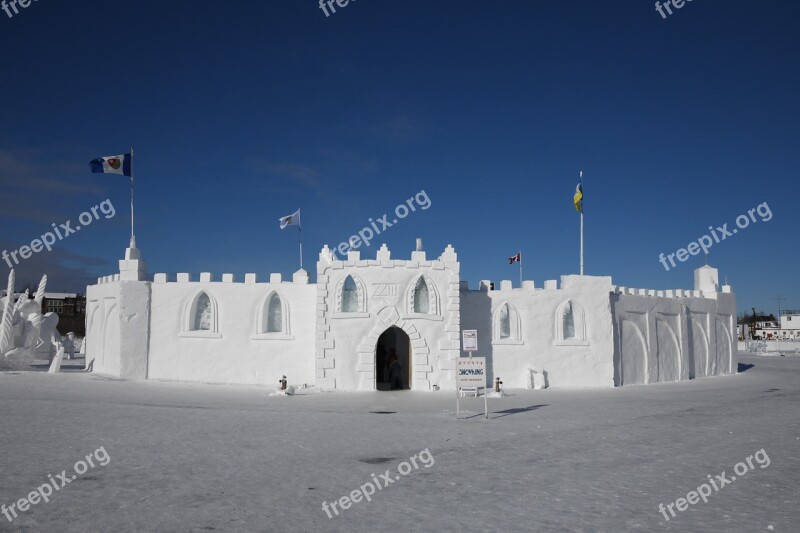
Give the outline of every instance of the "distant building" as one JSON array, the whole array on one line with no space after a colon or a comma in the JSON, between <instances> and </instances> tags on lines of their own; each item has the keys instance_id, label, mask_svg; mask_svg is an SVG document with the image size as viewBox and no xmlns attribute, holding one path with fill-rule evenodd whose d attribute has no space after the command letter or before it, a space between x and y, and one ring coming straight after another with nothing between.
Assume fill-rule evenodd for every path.
<instances>
[{"instance_id":1,"label":"distant building","mask_svg":"<svg viewBox=\"0 0 800 533\"><path fill-rule=\"evenodd\" d=\"M74 293L53 293L45 292L42 303L42 313L54 312L60 316L75 316L84 314L86 305L84 296ZM17 301L24 293L14 292L14 301ZM5 298L7 294L7 290L0 290L0 299ZM28 298L33 299L32 294Z\"/></svg>"},{"instance_id":2,"label":"distant building","mask_svg":"<svg viewBox=\"0 0 800 533\"><path fill-rule=\"evenodd\" d=\"M791 331L795 334L800 330L800 310L783 310L780 316L781 320L781 329Z\"/></svg>"},{"instance_id":3,"label":"distant building","mask_svg":"<svg viewBox=\"0 0 800 533\"><path fill-rule=\"evenodd\" d=\"M800 340L800 311L796 310L783 310L779 317L779 321L771 320L766 320L756 321L753 339L760 340L780 339L783 340Z\"/></svg>"},{"instance_id":4,"label":"distant building","mask_svg":"<svg viewBox=\"0 0 800 533\"><path fill-rule=\"evenodd\" d=\"M61 317L75 316L84 314L85 308L85 298L75 293L53 293L45 292L42 304L42 313L45 314L51 312L58 314Z\"/></svg>"},{"instance_id":5,"label":"distant building","mask_svg":"<svg viewBox=\"0 0 800 533\"><path fill-rule=\"evenodd\" d=\"M41 312L43 316L52 313L58 317L57 331L62 335L72 332L82 338L85 334L85 318L86 300L85 296L74 293L55 293L45 292L42 299ZM25 294L15 292L13 300L16 301ZM5 298L7 291L3 290L0 293L0 299ZM33 301L33 296L29 294L29 299ZM4 310L0 309L0 316Z\"/></svg>"},{"instance_id":6,"label":"distant building","mask_svg":"<svg viewBox=\"0 0 800 533\"><path fill-rule=\"evenodd\" d=\"M3 289L4 290L0 290L0 299L5 298L7 295L7 290ZM20 293L15 292L14 295L14 301L16 301L19 297L22 294Z\"/></svg>"},{"instance_id":7,"label":"distant building","mask_svg":"<svg viewBox=\"0 0 800 533\"><path fill-rule=\"evenodd\" d=\"M780 329L778 321L757 321L755 325L754 339L759 340L773 338L777 337Z\"/></svg>"}]
</instances>

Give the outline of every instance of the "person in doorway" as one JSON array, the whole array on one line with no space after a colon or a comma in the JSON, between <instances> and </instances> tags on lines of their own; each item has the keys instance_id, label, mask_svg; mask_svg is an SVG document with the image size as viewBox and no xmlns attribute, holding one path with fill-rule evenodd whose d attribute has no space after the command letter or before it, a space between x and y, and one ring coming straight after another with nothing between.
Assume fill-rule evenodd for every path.
<instances>
[{"instance_id":1,"label":"person in doorway","mask_svg":"<svg viewBox=\"0 0 800 533\"><path fill-rule=\"evenodd\" d=\"M391 390L399 390L403 388L401 376L402 368L394 348L390 349L389 362L389 379L391 386Z\"/></svg>"},{"instance_id":2,"label":"person in doorway","mask_svg":"<svg viewBox=\"0 0 800 533\"><path fill-rule=\"evenodd\" d=\"M381 345L379 345L376 351L376 361L377 381L381 383L389 383L388 374L388 368L387 351L385 347Z\"/></svg>"}]
</instances>

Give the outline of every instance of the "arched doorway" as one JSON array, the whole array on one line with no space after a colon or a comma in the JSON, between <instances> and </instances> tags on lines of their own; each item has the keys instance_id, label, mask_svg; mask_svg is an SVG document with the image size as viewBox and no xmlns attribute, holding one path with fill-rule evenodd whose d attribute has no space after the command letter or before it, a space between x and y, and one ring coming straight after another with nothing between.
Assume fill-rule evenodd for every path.
<instances>
[{"instance_id":1,"label":"arched doorway","mask_svg":"<svg viewBox=\"0 0 800 533\"><path fill-rule=\"evenodd\" d=\"M376 345L375 357L376 379L376 389L381 391L392 390L390 362L392 355L396 355L399 365L400 389L409 389L411 381L411 371L410 340L407 334L400 328L393 326L384 331L379 338Z\"/></svg>"}]
</instances>

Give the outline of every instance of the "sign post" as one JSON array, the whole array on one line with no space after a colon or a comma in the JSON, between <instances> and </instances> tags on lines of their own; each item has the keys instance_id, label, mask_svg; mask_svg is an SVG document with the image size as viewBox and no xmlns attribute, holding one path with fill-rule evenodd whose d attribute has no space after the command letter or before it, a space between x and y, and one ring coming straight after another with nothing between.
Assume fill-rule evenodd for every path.
<instances>
[{"instance_id":1,"label":"sign post","mask_svg":"<svg viewBox=\"0 0 800 533\"><path fill-rule=\"evenodd\" d=\"M477 330L462 330L463 350L469 353L469 356L472 357L472 352L477 351L478 349Z\"/></svg>"},{"instance_id":2,"label":"sign post","mask_svg":"<svg viewBox=\"0 0 800 533\"><path fill-rule=\"evenodd\" d=\"M488 401L486 385L486 361L485 357L473 357L471 353L478 350L477 330L462 330L462 343L464 351L468 352L469 358L461 358L457 359L456 372L457 406L457 420L460 419L460 398L462 387L474 387L477 393L482 386L484 390L485 418L488 419Z\"/></svg>"}]
</instances>

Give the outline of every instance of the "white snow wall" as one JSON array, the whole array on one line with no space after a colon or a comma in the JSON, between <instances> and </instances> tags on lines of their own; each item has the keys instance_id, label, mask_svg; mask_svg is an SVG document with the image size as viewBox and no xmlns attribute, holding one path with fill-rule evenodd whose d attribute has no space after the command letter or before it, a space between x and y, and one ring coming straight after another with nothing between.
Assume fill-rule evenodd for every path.
<instances>
[{"instance_id":1,"label":"white snow wall","mask_svg":"<svg viewBox=\"0 0 800 533\"><path fill-rule=\"evenodd\" d=\"M120 322L118 305L120 288L120 281L94 285L87 287L85 352L86 356L85 360L86 368L98 373L116 376L120 376Z\"/></svg>"},{"instance_id":2,"label":"white snow wall","mask_svg":"<svg viewBox=\"0 0 800 533\"><path fill-rule=\"evenodd\" d=\"M286 374L291 384L314 383L314 298L316 287L309 284L304 271L296 273L293 282L282 282L280 275L273 274L268 283L257 283L255 274L249 274L244 283L235 283L232 275L225 274L222 281L213 281L210 273L202 273L199 281L190 281L190 274L178 274L177 281L167 281L166 274L156 274L153 282L119 281L116 276L103 279L100 284L87 287L87 368L93 359L93 370L98 373L133 379L154 379L222 383L257 384L277 384L280 377ZM283 331L267 333L263 331L264 315L272 294L277 294L282 302ZM211 300L211 329L206 331L193 330L193 305L202 292Z\"/></svg>"},{"instance_id":3,"label":"white snow wall","mask_svg":"<svg viewBox=\"0 0 800 533\"><path fill-rule=\"evenodd\" d=\"M297 283L282 282L280 275L272 275L269 283L256 283L254 274L248 283L235 283L230 275L229 281L213 282L208 275L197 282L182 281L153 283L152 312L153 316L150 351L149 378L224 383L277 385L282 375L286 375L291 385L314 383L313 361L314 309L313 302L315 287L307 283L307 277L296 277ZM211 331L192 331L190 323L192 303L202 291L211 299L213 314ZM262 328L263 318L273 294L281 298L283 327L281 332L265 333Z\"/></svg>"},{"instance_id":4,"label":"white snow wall","mask_svg":"<svg viewBox=\"0 0 800 533\"><path fill-rule=\"evenodd\" d=\"M657 291L637 289L621 289L610 296L614 318L615 351L614 356L614 381L616 385L642 384L692 379L702 377L737 373L736 328L735 324L736 308L735 296L728 287L723 287L723 292L709 291Z\"/></svg>"},{"instance_id":5,"label":"white snow wall","mask_svg":"<svg viewBox=\"0 0 800 533\"><path fill-rule=\"evenodd\" d=\"M461 290L462 328L478 330L478 351L473 355L487 358L490 386L498 376L506 388L524 388L530 385L531 370L545 374L548 387L610 387L614 386L613 371L613 355L614 351L612 321L609 295L613 288L610 277L562 276L560 289L555 280L545 282L545 288L534 288L534 281L525 281L522 288L513 288L511 281L502 281L499 290L490 290L489 282L482 282L480 290ZM563 313L567 305L571 306L575 329L574 337L570 338L563 330ZM506 337L501 330L501 311L505 305L509 313L509 329Z\"/></svg>"}]
</instances>

